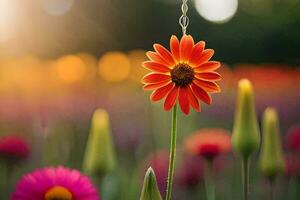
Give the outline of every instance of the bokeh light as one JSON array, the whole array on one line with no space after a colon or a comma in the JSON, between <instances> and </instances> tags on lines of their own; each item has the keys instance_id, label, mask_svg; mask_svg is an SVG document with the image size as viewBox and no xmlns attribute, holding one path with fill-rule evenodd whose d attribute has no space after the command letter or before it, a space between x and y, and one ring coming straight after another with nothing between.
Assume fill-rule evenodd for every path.
<instances>
[{"instance_id":1,"label":"bokeh light","mask_svg":"<svg viewBox=\"0 0 300 200\"><path fill-rule=\"evenodd\" d=\"M97 74L98 59L94 56L90 54L86 53L79 53L75 55L80 58L84 63L85 64L87 73L86 74L86 79L91 80L95 79Z\"/></svg>"},{"instance_id":2,"label":"bokeh light","mask_svg":"<svg viewBox=\"0 0 300 200\"><path fill-rule=\"evenodd\" d=\"M17 8L16 1L14 0L1 0L0 3L0 14L1 12L0 21L0 42L4 42L12 38L15 33L16 20Z\"/></svg>"},{"instance_id":3,"label":"bokeh light","mask_svg":"<svg viewBox=\"0 0 300 200\"><path fill-rule=\"evenodd\" d=\"M129 79L134 81L140 83L141 80L144 75L146 75L147 72L150 72L143 67L142 66L142 62L144 62L147 58L146 59L146 54L145 50L137 49L138 50L133 50L128 53L128 55L131 65L131 71Z\"/></svg>"},{"instance_id":4,"label":"bokeh light","mask_svg":"<svg viewBox=\"0 0 300 200\"><path fill-rule=\"evenodd\" d=\"M109 82L118 82L126 80L128 78L130 71L130 61L126 55L127 54L125 54L121 52L109 52L105 54L104 54L100 60L99 61L99 73L101 77L105 80Z\"/></svg>"},{"instance_id":5,"label":"bokeh light","mask_svg":"<svg viewBox=\"0 0 300 200\"><path fill-rule=\"evenodd\" d=\"M21 57L15 60L13 59L8 59L2 62L1 70L0 71L1 75L0 84L0 91L10 93L16 92L23 95L34 97L40 93L46 85L47 79L46 81L43 75L47 73L47 68L42 67L42 61L36 57L28 55L28 56Z\"/></svg>"},{"instance_id":6,"label":"bokeh light","mask_svg":"<svg viewBox=\"0 0 300 200\"><path fill-rule=\"evenodd\" d=\"M233 17L237 10L238 6L238 0L195 0L195 5L196 9L201 16L207 20L212 22L219 23L223 23L228 21Z\"/></svg>"},{"instance_id":7,"label":"bokeh light","mask_svg":"<svg viewBox=\"0 0 300 200\"><path fill-rule=\"evenodd\" d=\"M72 7L74 3L74 0L42 0L42 5L44 10L49 14L55 16L59 16L63 15L69 11Z\"/></svg>"},{"instance_id":8,"label":"bokeh light","mask_svg":"<svg viewBox=\"0 0 300 200\"><path fill-rule=\"evenodd\" d=\"M71 55L68 55L61 58L55 63L54 67L56 72L59 79L66 83L74 83L79 81L83 79L83 78L86 74L86 68L85 64L79 57Z\"/></svg>"}]
</instances>

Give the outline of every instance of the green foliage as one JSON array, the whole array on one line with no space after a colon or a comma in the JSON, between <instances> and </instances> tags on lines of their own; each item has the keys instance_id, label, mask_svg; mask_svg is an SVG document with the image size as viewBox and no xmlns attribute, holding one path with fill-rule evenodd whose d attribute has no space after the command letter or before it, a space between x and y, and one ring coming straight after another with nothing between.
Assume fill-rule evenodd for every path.
<instances>
[{"instance_id":1,"label":"green foliage","mask_svg":"<svg viewBox=\"0 0 300 200\"><path fill-rule=\"evenodd\" d=\"M281 143L279 131L279 122L277 113L275 109L273 108L267 108L264 113L263 118L262 124L263 128L263 135L262 150L260 156L260 169L261 171L266 177L273 178L280 173L282 173L284 169L284 160Z\"/></svg>"},{"instance_id":2,"label":"green foliage","mask_svg":"<svg viewBox=\"0 0 300 200\"><path fill-rule=\"evenodd\" d=\"M147 171L144 180L144 182L141 195L140 200L162 200L162 198L160 192L159 192L156 180L155 174L152 168L150 167Z\"/></svg>"},{"instance_id":3,"label":"green foliage","mask_svg":"<svg viewBox=\"0 0 300 200\"><path fill-rule=\"evenodd\" d=\"M111 134L109 119L107 112L101 109L99 109L94 112L89 136L83 163L83 169L86 173L91 174L96 174L102 176L114 170L116 166L115 150L114 147Z\"/></svg>"},{"instance_id":4,"label":"green foliage","mask_svg":"<svg viewBox=\"0 0 300 200\"><path fill-rule=\"evenodd\" d=\"M236 111L232 138L232 142L234 150L239 154L245 158L250 156L254 151L258 150L260 142L260 138L258 125L255 108L254 102L253 91L252 86L250 81L246 79L239 80L239 87Z\"/></svg>"}]
</instances>

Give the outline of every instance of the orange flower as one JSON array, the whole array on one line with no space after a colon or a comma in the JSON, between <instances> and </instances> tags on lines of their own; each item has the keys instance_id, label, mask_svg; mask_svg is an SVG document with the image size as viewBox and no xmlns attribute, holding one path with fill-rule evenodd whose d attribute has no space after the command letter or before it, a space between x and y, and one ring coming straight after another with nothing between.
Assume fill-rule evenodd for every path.
<instances>
[{"instance_id":1,"label":"orange flower","mask_svg":"<svg viewBox=\"0 0 300 200\"><path fill-rule=\"evenodd\" d=\"M186 139L185 143L185 147L188 153L192 154L193 155L197 155L202 156L206 158L213 158L221 154L227 153L231 151L231 140L230 135L226 130L220 129L203 129L196 132L188 138Z\"/></svg>"},{"instance_id":2,"label":"orange flower","mask_svg":"<svg viewBox=\"0 0 300 200\"><path fill-rule=\"evenodd\" d=\"M205 42L201 41L195 44L191 35L185 35L182 37L180 43L177 37L173 35L170 40L170 47L171 51L168 50L160 44L154 44L155 51L151 51L147 52L147 55L150 60L143 63L144 67L152 71L143 78L142 82L145 84L144 89L147 90L154 90L151 96L151 101L158 101L165 97L164 108L167 111L173 107L178 99L181 109L185 114L189 114L190 106L200 113L201 109L199 99L207 104L211 104L212 100L209 94L210 93L220 92L220 87L215 82L221 79L220 75L215 70L220 67L220 63L215 61L209 61L214 54L214 50L210 49L205 49Z\"/></svg>"}]
</instances>

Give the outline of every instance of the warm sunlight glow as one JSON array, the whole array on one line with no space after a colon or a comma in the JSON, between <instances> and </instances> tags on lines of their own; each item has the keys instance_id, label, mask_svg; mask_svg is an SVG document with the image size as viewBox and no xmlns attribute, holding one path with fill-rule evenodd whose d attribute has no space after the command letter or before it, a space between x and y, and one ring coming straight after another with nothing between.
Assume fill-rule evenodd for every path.
<instances>
[{"instance_id":1,"label":"warm sunlight glow","mask_svg":"<svg viewBox=\"0 0 300 200\"><path fill-rule=\"evenodd\" d=\"M86 68L85 64L79 57L70 55L68 56L66 56L59 59L55 65L55 69L58 76L61 80L67 83L73 83L82 80L82 79L86 74Z\"/></svg>"},{"instance_id":2,"label":"warm sunlight glow","mask_svg":"<svg viewBox=\"0 0 300 200\"><path fill-rule=\"evenodd\" d=\"M12 38L15 32L16 20L17 9L15 0L0 0L0 14L1 12L0 19L0 42L4 42Z\"/></svg>"},{"instance_id":3,"label":"warm sunlight glow","mask_svg":"<svg viewBox=\"0 0 300 200\"><path fill-rule=\"evenodd\" d=\"M102 78L107 81L112 82L119 82L124 80L128 78L130 71L130 62L128 58L125 53L119 52L111 52L107 53L100 59L99 64L99 73Z\"/></svg>"},{"instance_id":4,"label":"warm sunlight glow","mask_svg":"<svg viewBox=\"0 0 300 200\"><path fill-rule=\"evenodd\" d=\"M45 11L49 14L55 16L59 16L63 15L69 11L72 7L74 3L74 0L42 0L43 4L42 4Z\"/></svg>"},{"instance_id":5,"label":"warm sunlight glow","mask_svg":"<svg viewBox=\"0 0 300 200\"><path fill-rule=\"evenodd\" d=\"M131 65L131 71L129 79L134 81L140 83L140 81L144 75L146 75L149 71L142 67L142 62L147 60L146 54L145 50L133 50L129 52L128 55Z\"/></svg>"}]
</instances>

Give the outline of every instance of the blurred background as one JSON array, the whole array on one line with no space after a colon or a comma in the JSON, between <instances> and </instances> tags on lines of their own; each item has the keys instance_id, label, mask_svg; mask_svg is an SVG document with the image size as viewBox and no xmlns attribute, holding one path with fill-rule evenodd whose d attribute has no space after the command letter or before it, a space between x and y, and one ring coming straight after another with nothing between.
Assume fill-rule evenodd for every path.
<instances>
[{"instance_id":1,"label":"blurred background","mask_svg":"<svg viewBox=\"0 0 300 200\"><path fill-rule=\"evenodd\" d=\"M150 93L143 91L140 79L148 72L141 67L141 62L146 60L145 52L152 49L152 44L156 42L168 46L170 36L174 34L178 36L182 35L178 20L181 14L181 0L82 0L0 0L0 138L9 135L17 135L27 140L32 151L29 158L15 169L10 185L10 191L23 173L38 167L53 165L63 165L81 170L92 114L96 108L103 108L109 113L113 139L116 151L119 173L120 191L127 194L115 199L138 199L145 168L151 164L153 160L159 159L156 172L164 184L165 176L164 171L168 161L166 150L169 144L170 113L164 112L161 103L152 104L149 100ZM268 106L273 106L278 110L281 122L281 131L283 142L289 131L300 122L300 67L300 11L300 0L188 0L189 9L188 14L190 21L188 33L193 35L195 40L205 40L208 48L213 48L216 52L213 59L223 62L219 71L223 78L220 82L222 93L213 95L213 105L204 107L201 113L192 112L190 116L179 115L178 166L178 186L176 199L205 199L200 165L196 165L196 174L188 175L184 173L187 156L182 152L182 142L186 136L201 128L214 127L223 128L231 131L235 106L237 81L242 78L249 78L254 86L258 115L260 120L263 110ZM237 173L226 173L238 170L239 164L234 162L234 156L230 155L218 161L216 171L218 200L237 199L241 197L240 178ZM277 199L297 199L296 194L300 189L300 164L296 170L296 180L290 181L290 174L282 177L277 186ZM252 185L265 184L264 180L256 169L254 164ZM252 195L264 200L264 192L260 186ZM130 191L126 187L129 182L133 185ZM187 179L179 177L187 175Z\"/></svg>"}]
</instances>

